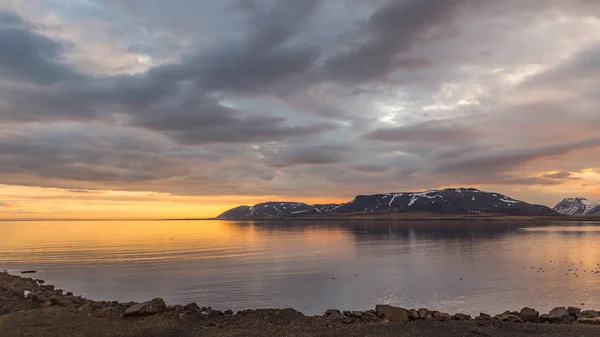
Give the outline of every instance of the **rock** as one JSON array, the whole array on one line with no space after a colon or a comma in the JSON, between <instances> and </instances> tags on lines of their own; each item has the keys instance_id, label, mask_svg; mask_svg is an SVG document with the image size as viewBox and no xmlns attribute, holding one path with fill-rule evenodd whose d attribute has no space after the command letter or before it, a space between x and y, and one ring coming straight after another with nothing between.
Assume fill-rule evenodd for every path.
<instances>
[{"instance_id":1,"label":"rock","mask_svg":"<svg viewBox=\"0 0 600 337\"><path fill-rule=\"evenodd\" d=\"M452 320L452 316L450 314L442 312L437 312L437 311L432 314L432 315L435 320L440 321L450 321Z\"/></svg>"},{"instance_id":2,"label":"rock","mask_svg":"<svg viewBox=\"0 0 600 337\"><path fill-rule=\"evenodd\" d=\"M30 274L37 273L37 271L35 270L24 270L26 271L21 271L21 274Z\"/></svg>"},{"instance_id":3,"label":"rock","mask_svg":"<svg viewBox=\"0 0 600 337\"><path fill-rule=\"evenodd\" d=\"M233 311L230 309L226 310L224 312L225 315L233 315Z\"/></svg>"},{"instance_id":4,"label":"rock","mask_svg":"<svg viewBox=\"0 0 600 337\"><path fill-rule=\"evenodd\" d=\"M572 307L570 305L567 309L568 313L572 316L577 316L581 311L581 309L576 307Z\"/></svg>"},{"instance_id":5,"label":"rock","mask_svg":"<svg viewBox=\"0 0 600 337\"><path fill-rule=\"evenodd\" d=\"M329 323L339 323L343 322L344 318L341 315L340 311L336 310L328 310L326 313L326 314L325 320ZM327 314L327 312L328 312L330 313Z\"/></svg>"},{"instance_id":6,"label":"rock","mask_svg":"<svg viewBox=\"0 0 600 337\"><path fill-rule=\"evenodd\" d=\"M409 314L409 318L412 320L418 320L420 317L418 311L414 309L410 309L409 311L408 309Z\"/></svg>"},{"instance_id":7,"label":"rock","mask_svg":"<svg viewBox=\"0 0 600 337\"><path fill-rule=\"evenodd\" d=\"M409 315L408 310L399 307L395 307L388 305L377 305L375 310L378 315L382 318L392 322L397 322L404 323L409 321Z\"/></svg>"},{"instance_id":8,"label":"rock","mask_svg":"<svg viewBox=\"0 0 600 337\"><path fill-rule=\"evenodd\" d=\"M174 305L172 309L176 312L178 313L182 313L186 310L184 306L178 305Z\"/></svg>"},{"instance_id":9,"label":"rock","mask_svg":"<svg viewBox=\"0 0 600 337\"><path fill-rule=\"evenodd\" d=\"M502 314L500 314L495 316L495 319L505 322L521 323L523 322L521 318L518 316L510 313L506 313L506 312Z\"/></svg>"},{"instance_id":10,"label":"rock","mask_svg":"<svg viewBox=\"0 0 600 337\"><path fill-rule=\"evenodd\" d=\"M422 308L417 311L420 319L431 319L432 317L432 313L430 310L423 308Z\"/></svg>"},{"instance_id":11,"label":"rock","mask_svg":"<svg viewBox=\"0 0 600 337\"><path fill-rule=\"evenodd\" d=\"M600 317L600 312L593 310L586 310L577 314L578 318L596 318Z\"/></svg>"},{"instance_id":12,"label":"rock","mask_svg":"<svg viewBox=\"0 0 600 337\"><path fill-rule=\"evenodd\" d=\"M460 313L458 313L453 316L454 320L463 321L473 320L471 319L473 318L469 315L464 314Z\"/></svg>"},{"instance_id":13,"label":"rock","mask_svg":"<svg viewBox=\"0 0 600 337\"><path fill-rule=\"evenodd\" d=\"M184 306L185 309L191 311L200 311L200 308L195 301Z\"/></svg>"},{"instance_id":14,"label":"rock","mask_svg":"<svg viewBox=\"0 0 600 337\"><path fill-rule=\"evenodd\" d=\"M42 285L42 287L41 285L42 289L49 291L53 291L55 288L55 286L53 285Z\"/></svg>"},{"instance_id":15,"label":"rock","mask_svg":"<svg viewBox=\"0 0 600 337\"><path fill-rule=\"evenodd\" d=\"M582 324L591 324L596 325L600 324L600 317L595 317L597 318L579 318L575 321Z\"/></svg>"},{"instance_id":16,"label":"rock","mask_svg":"<svg viewBox=\"0 0 600 337\"><path fill-rule=\"evenodd\" d=\"M342 321L342 322L346 324L350 324L354 323L354 319L353 319L350 317L344 317Z\"/></svg>"},{"instance_id":17,"label":"rock","mask_svg":"<svg viewBox=\"0 0 600 337\"><path fill-rule=\"evenodd\" d=\"M73 296L73 293L72 292L68 292L67 291L66 296Z\"/></svg>"},{"instance_id":18,"label":"rock","mask_svg":"<svg viewBox=\"0 0 600 337\"><path fill-rule=\"evenodd\" d=\"M523 321L528 322L536 323L539 322L539 312L534 309L526 307L520 310L519 316Z\"/></svg>"},{"instance_id":19,"label":"rock","mask_svg":"<svg viewBox=\"0 0 600 337\"><path fill-rule=\"evenodd\" d=\"M366 322L373 322L380 321L381 319L376 313L375 311L371 310L369 311L367 311L363 312L363 315L361 319Z\"/></svg>"},{"instance_id":20,"label":"rock","mask_svg":"<svg viewBox=\"0 0 600 337\"><path fill-rule=\"evenodd\" d=\"M146 316L150 315L164 312L166 309L166 305L164 300L160 298L156 298L150 301L132 305L132 306L128 307L122 317L142 316Z\"/></svg>"},{"instance_id":21,"label":"rock","mask_svg":"<svg viewBox=\"0 0 600 337\"><path fill-rule=\"evenodd\" d=\"M39 284L43 284L46 282L44 280L40 279L38 279L34 280Z\"/></svg>"},{"instance_id":22,"label":"rock","mask_svg":"<svg viewBox=\"0 0 600 337\"><path fill-rule=\"evenodd\" d=\"M550 322L550 318L548 314L543 314L539 316L540 323L541 322Z\"/></svg>"},{"instance_id":23,"label":"rock","mask_svg":"<svg viewBox=\"0 0 600 337\"><path fill-rule=\"evenodd\" d=\"M67 299L67 298L62 297L54 296L49 299L51 306L60 306L64 307L68 306L73 303Z\"/></svg>"},{"instance_id":24,"label":"rock","mask_svg":"<svg viewBox=\"0 0 600 337\"><path fill-rule=\"evenodd\" d=\"M570 315L569 314L568 310L564 307L557 307L553 309L552 309L549 314L549 321L553 323L558 322L567 322Z\"/></svg>"},{"instance_id":25,"label":"rock","mask_svg":"<svg viewBox=\"0 0 600 337\"><path fill-rule=\"evenodd\" d=\"M343 315L347 317L352 317L352 312L350 311L343 311Z\"/></svg>"},{"instance_id":26,"label":"rock","mask_svg":"<svg viewBox=\"0 0 600 337\"><path fill-rule=\"evenodd\" d=\"M352 315L355 317L360 318L362 317L362 311L352 311Z\"/></svg>"},{"instance_id":27,"label":"rock","mask_svg":"<svg viewBox=\"0 0 600 337\"><path fill-rule=\"evenodd\" d=\"M484 313L480 313L478 317L475 319L490 319L492 318L491 315Z\"/></svg>"},{"instance_id":28,"label":"rock","mask_svg":"<svg viewBox=\"0 0 600 337\"><path fill-rule=\"evenodd\" d=\"M336 309L330 309L325 312L325 316L328 316L332 314L340 314L340 311Z\"/></svg>"}]
</instances>

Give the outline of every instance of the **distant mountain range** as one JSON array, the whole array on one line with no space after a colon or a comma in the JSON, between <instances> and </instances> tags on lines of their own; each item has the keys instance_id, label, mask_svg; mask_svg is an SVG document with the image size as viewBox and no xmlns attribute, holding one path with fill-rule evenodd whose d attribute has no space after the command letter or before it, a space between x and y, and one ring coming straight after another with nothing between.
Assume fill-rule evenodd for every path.
<instances>
[{"instance_id":1,"label":"distant mountain range","mask_svg":"<svg viewBox=\"0 0 600 337\"><path fill-rule=\"evenodd\" d=\"M240 206L227 211L218 216L217 219L287 218L324 216L399 213L454 214L491 214L521 216L555 216L560 214L546 206L531 204L508 197L499 193L487 192L471 188L450 188L441 190L433 190L422 192L411 192L362 195L356 196L352 201L341 204L316 204L312 205L295 202L268 202L250 206Z\"/></svg>"},{"instance_id":2,"label":"distant mountain range","mask_svg":"<svg viewBox=\"0 0 600 337\"><path fill-rule=\"evenodd\" d=\"M553 208L558 213L565 215L576 216L600 216L600 201L590 201L585 198L565 198Z\"/></svg>"}]
</instances>

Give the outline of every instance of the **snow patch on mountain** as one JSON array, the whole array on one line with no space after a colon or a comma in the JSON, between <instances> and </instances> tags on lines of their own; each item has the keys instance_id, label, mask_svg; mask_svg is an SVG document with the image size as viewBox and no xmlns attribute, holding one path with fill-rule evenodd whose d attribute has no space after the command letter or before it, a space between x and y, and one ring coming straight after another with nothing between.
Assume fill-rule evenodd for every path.
<instances>
[{"instance_id":1,"label":"snow patch on mountain","mask_svg":"<svg viewBox=\"0 0 600 337\"><path fill-rule=\"evenodd\" d=\"M565 215L578 216L596 216L600 215L600 201L591 201L585 198L565 198L554 207L554 210L561 214Z\"/></svg>"}]
</instances>

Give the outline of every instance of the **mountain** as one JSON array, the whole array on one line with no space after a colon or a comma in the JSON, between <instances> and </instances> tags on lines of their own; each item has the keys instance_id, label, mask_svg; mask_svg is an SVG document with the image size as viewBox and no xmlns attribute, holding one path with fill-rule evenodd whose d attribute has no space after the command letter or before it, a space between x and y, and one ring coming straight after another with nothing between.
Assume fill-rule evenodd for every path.
<instances>
[{"instance_id":1,"label":"mountain","mask_svg":"<svg viewBox=\"0 0 600 337\"><path fill-rule=\"evenodd\" d=\"M221 219L235 219L261 217L299 217L309 215L329 214L334 208L340 206L337 204L319 204L309 205L304 203L290 202L267 202L251 206L239 206L223 213L216 218Z\"/></svg>"},{"instance_id":2,"label":"mountain","mask_svg":"<svg viewBox=\"0 0 600 337\"><path fill-rule=\"evenodd\" d=\"M221 219L245 219L275 217L333 216L337 215L387 213L417 213L440 214L495 214L525 216L554 216L559 214L548 207L540 205L533 205L525 202L519 201L498 193L486 192L471 188L459 188L455 189L432 190L421 192L388 193L356 196L352 201L338 205L334 204L314 205L292 202L270 202L258 204L254 206L240 206L225 212L216 218Z\"/></svg>"},{"instance_id":3,"label":"mountain","mask_svg":"<svg viewBox=\"0 0 600 337\"><path fill-rule=\"evenodd\" d=\"M553 208L558 213L565 215L578 216L600 216L600 201L590 201L585 198L565 198Z\"/></svg>"}]
</instances>

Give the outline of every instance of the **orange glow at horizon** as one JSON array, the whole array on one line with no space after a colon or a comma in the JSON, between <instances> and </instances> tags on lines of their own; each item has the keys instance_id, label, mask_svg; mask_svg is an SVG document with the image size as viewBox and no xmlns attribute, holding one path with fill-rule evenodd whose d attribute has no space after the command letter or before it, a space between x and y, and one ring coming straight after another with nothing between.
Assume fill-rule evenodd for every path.
<instances>
[{"instance_id":1,"label":"orange glow at horizon","mask_svg":"<svg viewBox=\"0 0 600 337\"><path fill-rule=\"evenodd\" d=\"M184 218L212 218L227 210L240 205L253 205L261 202L272 201L301 201L311 203L333 203L347 201L324 198L303 198L285 197L273 195L255 196L179 196L166 193L101 190L67 190L63 189L20 186L0 185L0 220L57 219L75 220L112 219L161 219Z\"/></svg>"},{"instance_id":2,"label":"orange glow at horizon","mask_svg":"<svg viewBox=\"0 0 600 337\"><path fill-rule=\"evenodd\" d=\"M78 190L24 186L0 185L0 220L67 219L65 220L120 219L126 220L134 219L212 218L227 210L240 205L250 205L270 201L291 201L311 203L340 203L350 201L348 197L323 196L318 198L299 196L258 195L202 196L186 196L146 191ZM600 199L600 173L593 169L587 169L571 173L571 177L557 184L539 185L481 185L467 186L504 194L527 202L543 204L553 207L555 203L566 197L586 197L590 199ZM390 188L394 191L352 191L356 194L398 192L406 191L399 188ZM541 176L557 173L558 171L530 172L530 176ZM439 186L436 188L453 187L459 186Z\"/></svg>"}]
</instances>

